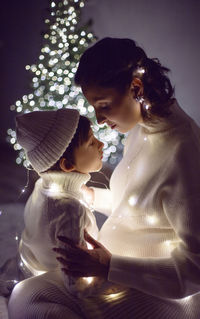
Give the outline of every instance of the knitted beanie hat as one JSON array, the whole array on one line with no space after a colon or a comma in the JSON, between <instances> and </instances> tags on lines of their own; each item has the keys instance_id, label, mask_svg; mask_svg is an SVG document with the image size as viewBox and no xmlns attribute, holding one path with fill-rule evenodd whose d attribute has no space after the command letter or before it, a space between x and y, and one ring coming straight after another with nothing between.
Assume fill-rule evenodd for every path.
<instances>
[{"instance_id":1,"label":"knitted beanie hat","mask_svg":"<svg viewBox=\"0 0 200 319\"><path fill-rule=\"evenodd\" d=\"M24 149L27 157L35 171L39 173L44 172L55 164L63 154L70 143L77 129L80 116L79 112L74 109L61 109L54 111L36 111L20 115L16 117L16 127L17 141Z\"/></svg>"}]
</instances>

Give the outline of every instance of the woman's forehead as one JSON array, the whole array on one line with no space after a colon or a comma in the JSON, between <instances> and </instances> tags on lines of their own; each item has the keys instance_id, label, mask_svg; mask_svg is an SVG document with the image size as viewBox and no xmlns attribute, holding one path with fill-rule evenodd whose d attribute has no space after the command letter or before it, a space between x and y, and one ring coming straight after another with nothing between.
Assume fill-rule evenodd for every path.
<instances>
[{"instance_id":1,"label":"woman's forehead","mask_svg":"<svg viewBox=\"0 0 200 319\"><path fill-rule=\"evenodd\" d=\"M117 94L117 90L113 88L94 87L93 87L89 87L89 88L82 89L83 93L86 97L86 98L90 99L94 102L99 102L97 101L103 100L110 97L111 98Z\"/></svg>"}]
</instances>

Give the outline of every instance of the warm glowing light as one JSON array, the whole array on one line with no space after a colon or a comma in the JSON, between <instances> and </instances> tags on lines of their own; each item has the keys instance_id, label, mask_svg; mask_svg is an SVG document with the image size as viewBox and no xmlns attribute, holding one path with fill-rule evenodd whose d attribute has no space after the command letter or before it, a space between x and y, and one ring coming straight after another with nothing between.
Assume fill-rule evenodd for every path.
<instances>
[{"instance_id":1,"label":"warm glowing light","mask_svg":"<svg viewBox=\"0 0 200 319\"><path fill-rule=\"evenodd\" d=\"M94 107L90 105L89 107L88 105L88 111L92 113L94 111Z\"/></svg>"},{"instance_id":2,"label":"warm glowing light","mask_svg":"<svg viewBox=\"0 0 200 319\"><path fill-rule=\"evenodd\" d=\"M50 18L45 20L47 29L43 36L45 40L45 44L38 55L38 64L26 65L25 69L32 73L31 87L33 88L32 94L25 95L13 105L9 108L20 113L27 113L29 112L49 109L59 109L66 106L74 108L75 104L81 115L87 115L95 124L95 114L93 106L89 105L82 96L80 88L74 88L73 81L78 65L82 49L87 47L94 39L94 34L87 29L80 31L76 26L79 20L80 9L84 7L84 1L80 0L74 0L70 1L64 0L58 4L55 0L51 0ZM104 143L104 147L105 153L102 160L105 162L108 161L112 164L117 164L119 156L116 154L122 152L116 147L122 143L123 137L117 131L113 131L105 126L103 126L97 129L97 138L100 138ZM17 152L19 149L16 144L16 136L10 136L9 140ZM56 194L60 191L57 186L52 186L49 191ZM24 165L24 158L17 156L16 163ZM51 16L56 16L53 20Z\"/></svg>"},{"instance_id":3,"label":"warm glowing light","mask_svg":"<svg viewBox=\"0 0 200 319\"><path fill-rule=\"evenodd\" d=\"M147 111L150 107L150 105L149 104L145 104L144 107Z\"/></svg>"},{"instance_id":4,"label":"warm glowing light","mask_svg":"<svg viewBox=\"0 0 200 319\"><path fill-rule=\"evenodd\" d=\"M59 193L60 191L60 186L58 184L54 183L52 183L49 188L49 191L52 193Z\"/></svg>"},{"instance_id":5,"label":"warm glowing light","mask_svg":"<svg viewBox=\"0 0 200 319\"><path fill-rule=\"evenodd\" d=\"M110 297L113 301L113 299L117 299L123 296L124 294L124 292L119 292L117 293L110 294L107 296L110 300Z\"/></svg>"},{"instance_id":6,"label":"warm glowing light","mask_svg":"<svg viewBox=\"0 0 200 319\"><path fill-rule=\"evenodd\" d=\"M93 246L89 243L87 241L87 248L90 250L94 249L93 248Z\"/></svg>"},{"instance_id":7,"label":"warm glowing light","mask_svg":"<svg viewBox=\"0 0 200 319\"><path fill-rule=\"evenodd\" d=\"M88 282L89 285L93 280L95 278L91 277L83 277L84 280Z\"/></svg>"},{"instance_id":8,"label":"warm glowing light","mask_svg":"<svg viewBox=\"0 0 200 319\"><path fill-rule=\"evenodd\" d=\"M22 107L20 106L21 107L17 107L16 111L17 109L17 112L21 112L22 111Z\"/></svg>"},{"instance_id":9,"label":"warm glowing light","mask_svg":"<svg viewBox=\"0 0 200 319\"><path fill-rule=\"evenodd\" d=\"M141 74L141 75L145 73L145 69L142 67L138 67L137 72L137 73Z\"/></svg>"},{"instance_id":10,"label":"warm glowing light","mask_svg":"<svg viewBox=\"0 0 200 319\"><path fill-rule=\"evenodd\" d=\"M171 245L171 241L170 240L166 240L165 243L168 247Z\"/></svg>"},{"instance_id":11,"label":"warm glowing light","mask_svg":"<svg viewBox=\"0 0 200 319\"><path fill-rule=\"evenodd\" d=\"M17 165L18 164L21 164L22 160L18 157L16 160Z\"/></svg>"},{"instance_id":12,"label":"warm glowing light","mask_svg":"<svg viewBox=\"0 0 200 319\"><path fill-rule=\"evenodd\" d=\"M16 106L20 106L21 105L21 101L16 101L15 105L16 103Z\"/></svg>"},{"instance_id":13,"label":"warm glowing light","mask_svg":"<svg viewBox=\"0 0 200 319\"><path fill-rule=\"evenodd\" d=\"M188 296L184 298L181 300L188 301L189 301L192 297L193 296Z\"/></svg>"},{"instance_id":14,"label":"warm glowing light","mask_svg":"<svg viewBox=\"0 0 200 319\"><path fill-rule=\"evenodd\" d=\"M15 144L16 141L15 138L11 138L10 141L11 144Z\"/></svg>"},{"instance_id":15,"label":"warm glowing light","mask_svg":"<svg viewBox=\"0 0 200 319\"><path fill-rule=\"evenodd\" d=\"M137 202L137 200L136 196L133 196L133 195L129 197L128 202L130 206L134 206Z\"/></svg>"},{"instance_id":16,"label":"warm glowing light","mask_svg":"<svg viewBox=\"0 0 200 319\"><path fill-rule=\"evenodd\" d=\"M156 216L147 216L146 218L149 224L153 224L152 225L156 223L158 219L157 218Z\"/></svg>"}]
</instances>

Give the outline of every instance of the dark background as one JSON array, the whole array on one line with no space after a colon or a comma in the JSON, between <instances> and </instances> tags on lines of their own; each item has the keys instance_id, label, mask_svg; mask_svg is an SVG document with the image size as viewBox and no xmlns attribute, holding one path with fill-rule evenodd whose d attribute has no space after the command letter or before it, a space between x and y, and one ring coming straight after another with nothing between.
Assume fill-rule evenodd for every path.
<instances>
[{"instance_id":1,"label":"dark background","mask_svg":"<svg viewBox=\"0 0 200 319\"><path fill-rule=\"evenodd\" d=\"M26 183L26 170L21 166L15 165L16 153L10 144L6 142L7 129L11 127L14 128L14 122L15 112L10 112L10 105L13 104L25 94L29 92L30 77L28 73L25 69L25 65L30 64L37 63L42 43L42 38L41 34L45 27L44 19L47 15L48 0L11 0L9 1L0 1L0 91L0 177L0 203L11 203L17 200L23 187ZM24 200L27 198L22 196L19 200Z\"/></svg>"},{"instance_id":2,"label":"dark background","mask_svg":"<svg viewBox=\"0 0 200 319\"><path fill-rule=\"evenodd\" d=\"M0 141L4 142L7 129L11 126L13 127L14 112L9 112L9 108L16 100L21 98L29 89L30 79L28 73L25 69L25 65L30 64L37 63L42 43L41 31L45 29L44 17L47 16L48 0L11 0L9 1L1 1L0 8L0 43L1 65L0 101L1 113L1 130Z\"/></svg>"},{"instance_id":3,"label":"dark background","mask_svg":"<svg viewBox=\"0 0 200 319\"><path fill-rule=\"evenodd\" d=\"M93 21L93 31L99 39L106 36L123 37L133 38L145 49L149 57L158 57L164 65L168 66L172 70L170 78L176 90L176 96L182 108L200 124L199 83L200 65L199 61L200 53L200 1L196 0L122 0L88 0L83 10L82 22L92 17ZM24 168L15 164L16 153L6 141L6 133L8 128L14 128L14 119L15 113L9 110L10 106L30 91L30 75L24 68L28 64L38 63L38 58L42 45L42 32L45 28L44 18L48 15L47 9L49 5L49 0L5 0L0 3L0 127L0 202L10 202L23 187L26 181L26 172Z\"/></svg>"}]
</instances>

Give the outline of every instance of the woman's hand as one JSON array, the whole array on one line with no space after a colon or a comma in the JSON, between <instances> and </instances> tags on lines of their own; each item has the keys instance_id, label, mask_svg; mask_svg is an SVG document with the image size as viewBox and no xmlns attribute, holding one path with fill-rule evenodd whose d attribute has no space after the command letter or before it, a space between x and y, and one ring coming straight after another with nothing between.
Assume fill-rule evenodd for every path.
<instances>
[{"instance_id":1,"label":"woman's hand","mask_svg":"<svg viewBox=\"0 0 200 319\"><path fill-rule=\"evenodd\" d=\"M67 238L62 236L58 236L58 238L61 242L66 244L66 250L62 248L54 248L52 249L62 257L57 257L57 259L63 266L62 270L68 275L76 277L87 277L96 276L103 277L107 279L111 257L111 254L106 248L93 238L85 231L84 236L85 236L85 240L93 246L93 249L88 249L84 247L74 244L71 240Z\"/></svg>"},{"instance_id":2,"label":"woman's hand","mask_svg":"<svg viewBox=\"0 0 200 319\"><path fill-rule=\"evenodd\" d=\"M88 187L84 184L83 184L81 188L83 195L83 196L85 200L88 204L89 205L93 205L94 201L94 190L92 188Z\"/></svg>"}]
</instances>

